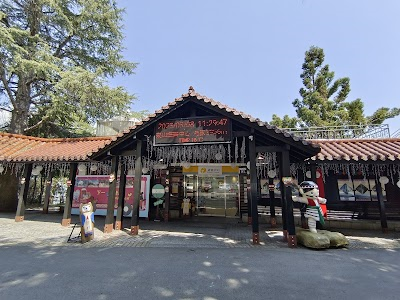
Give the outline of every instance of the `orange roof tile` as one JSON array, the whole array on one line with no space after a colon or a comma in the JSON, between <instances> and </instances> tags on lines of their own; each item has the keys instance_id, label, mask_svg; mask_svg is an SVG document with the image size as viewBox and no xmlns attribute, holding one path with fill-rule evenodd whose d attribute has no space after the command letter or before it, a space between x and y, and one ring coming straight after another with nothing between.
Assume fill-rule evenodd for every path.
<instances>
[{"instance_id":1,"label":"orange roof tile","mask_svg":"<svg viewBox=\"0 0 400 300\"><path fill-rule=\"evenodd\" d=\"M98 137L78 138L50 139L33 137L15 134L0 133L0 161L11 162L46 161L81 161L88 160L89 156L111 142L116 137Z\"/></svg>"},{"instance_id":2,"label":"orange roof tile","mask_svg":"<svg viewBox=\"0 0 400 300\"><path fill-rule=\"evenodd\" d=\"M351 139L329 140L309 140L321 147L321 152L310 159L315 161L332 161L365 162L369 161L370 162L400 162L400 138L385 138L383 139Z\"/></svg>"}]
</instances>

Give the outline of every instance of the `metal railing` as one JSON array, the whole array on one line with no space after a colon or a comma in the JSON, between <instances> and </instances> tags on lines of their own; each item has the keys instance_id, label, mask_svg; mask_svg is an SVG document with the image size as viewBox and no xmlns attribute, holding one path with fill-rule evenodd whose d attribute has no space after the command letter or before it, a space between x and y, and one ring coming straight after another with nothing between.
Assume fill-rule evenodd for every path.
<instances>
[{"instance_id":1,"label":"metal railing","mask_svg":"<svg viewBox=\"0 0 400 300\"><path fill-rule=\"evenodd\" d=\"M400 136L400 129L396 130L392 135L391 133L391 137L395 138L399 138Z\"/></svg>"},{"instance_id":2,"label":"metal railing","mask_svg":"<svg viewBox=\"0 0 400 300\"><path fill-rule=\"evenodd\" d=\"M389 138L391 137L388 124L382 124L376 125L370 124L368 125L357 125L335 126L319 127L297 128L282 128L285 130L296 136L301 137L305 139L364 139L385 138ZM400 135L400 132L397 134Z\"/></svg>"}]
</instances>

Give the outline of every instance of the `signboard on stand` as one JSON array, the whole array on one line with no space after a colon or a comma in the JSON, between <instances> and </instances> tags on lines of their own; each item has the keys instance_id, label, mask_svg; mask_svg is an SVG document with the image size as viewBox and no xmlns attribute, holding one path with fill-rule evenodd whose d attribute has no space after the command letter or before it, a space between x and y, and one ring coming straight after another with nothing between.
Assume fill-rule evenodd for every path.
<instances>
[{"instance_id":1,"label":"signboard on stand","mask_svg":"<svg viewBox=\"0 0 400 300\"><path fill-rule=\"evenodd\" d=\"M76 177L76 184L74 189L71 214L79 215L79 207L81 203L86 203L91 202L95 208L95 215L107 215L107 208L109 189L109 175L84 175ZM142 175L141 180L141 195L139 199L139 217L148 217L149 209L150 179L150 175ZM126 175L126 183L124 205L123 211L125 217L131 217L132 215L134 188L134 183L135 177L131 175ZM117 181L116 195L114 203L114 216L116 216L118 203L119 191L119 178L118 176Z\"/></svg>"}]
</instances>

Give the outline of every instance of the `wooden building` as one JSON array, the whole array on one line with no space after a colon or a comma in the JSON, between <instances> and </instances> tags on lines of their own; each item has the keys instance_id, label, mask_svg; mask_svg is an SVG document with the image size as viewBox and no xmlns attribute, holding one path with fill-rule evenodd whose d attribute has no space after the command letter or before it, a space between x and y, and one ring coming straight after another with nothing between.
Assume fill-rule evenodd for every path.
<instances>
[{"instance_id":1,"label":"wooden building","mask_svg":"<svg viewBox=\"0 0 400 300\"><path fill-rule=\"evenodd\" d=\"M171 218L182 218L184 214L209 215L239 218L246 213L252 228L253 243L259 243L258 204L263 199L267 199L271 205L272 223L274 219L274 204L281 206L284 237L290 247L296 246L292 193L296 192L294 183L310 178L317 182L332 208L340 209L359 206L377 208L383 227L387 229L385 204L399 203L400 139L364 140L306 140L199 94L191 86L188 92L117 136L76 139L44 139L6 134L0 134L3 146L0 150L0 173L20 175L16 221L23 221L27 191L32 172L43 174L49 184L55 171L69 175L67 197L62 222L64 226L70 223L77 173L102 174L107 176L108 194L104 232L110 232L114 229L121 229L125 206L127 177L131 175L139 179L145 174L149 175L154 197L147 199L150 203L150 218L156 214L166 222ZM140 200L134 200L131 208L131 234L137 234L139 230L139 220ZM133 182L133 199L141 199L141 181ZM48 206L49 192L46 188L45 212ZM370 196L369 200L363 197L367 190ZM182 209L185 205L190 205L188 210Z\"/></svg>"}]
</instances>

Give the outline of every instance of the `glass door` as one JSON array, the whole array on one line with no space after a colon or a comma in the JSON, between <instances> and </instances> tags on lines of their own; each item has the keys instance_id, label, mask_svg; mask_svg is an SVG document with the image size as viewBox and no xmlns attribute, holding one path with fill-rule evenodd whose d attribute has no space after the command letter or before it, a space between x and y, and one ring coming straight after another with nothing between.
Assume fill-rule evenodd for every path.
<instances>
[{"instance_id":1,"label":"glass door","mask_svg":"<svg viewBox=\"0 0 400 300\"><path fill-rule=\"evenodd\" d=\"M238 177L239 176L236 175L232 176L225 176L225 182L226 210L226 216L228 217L232 217L239 216L240 207L238 206L240 205L239 198L239 182Z\"/></svg>"},{"instance_id":2,"label":"glass door","mask_svg":"<svg viewBox=\"0 0 400 300\"><path fill-rule=\"evenodd\" d=\"M225 190L223 189L224 183L224 176L212 177L202 177L198 176L198 189L197 210L199 215L206 215L225 216Z\"/></svg>"},{"instance_id":3,"label":"glass door","mask_svg":"<svg viewBox=\"0 0 400 300\"><path fill-rule=\"evenodd\" d=\"M185 176L185 197L191 198L194 204L195 210L195 214L207 216L223 216L232 217L239 216L239 184L237 175L204 177L190 174Z\"/></svg>"}]
</instances>

